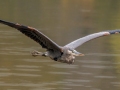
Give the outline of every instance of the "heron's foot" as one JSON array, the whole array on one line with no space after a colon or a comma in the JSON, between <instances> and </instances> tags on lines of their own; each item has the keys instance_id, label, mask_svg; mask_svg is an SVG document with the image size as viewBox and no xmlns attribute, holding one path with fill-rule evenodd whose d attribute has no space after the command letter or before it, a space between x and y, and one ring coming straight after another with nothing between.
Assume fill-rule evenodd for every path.
<instances>
[{"instance_id":1,"label":"heron's foot","mask_svg":"<svg viewBox=\"0 0 120 90\"><path fill-rule=\"evenodd\" d=\"M34 56L42 56L44 54L42 52L34 51L31 52L32 56L36 57Z\"/></svg>"}]
</instances>

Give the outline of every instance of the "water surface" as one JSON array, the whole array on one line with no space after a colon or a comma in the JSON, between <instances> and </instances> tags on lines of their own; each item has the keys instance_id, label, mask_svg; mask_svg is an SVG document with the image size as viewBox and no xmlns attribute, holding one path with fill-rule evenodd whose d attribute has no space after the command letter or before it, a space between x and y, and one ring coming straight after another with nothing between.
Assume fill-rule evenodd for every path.
<instances>
[{"instance_id":1,"label":"water surface","mask_svg":"<svg viewBox=\"0 0 120 90\"><path fill-rule=\"evenodd\" d=\"M30 53L31 51L36 50L41 51L45 51L41 46L29 38L22 34L16 30L7 26L0 24L0 90L119 90L120 88L120 41L119 43L120 35L114 35L97 39L87 43L76 49L86 55L83 57L77 57L75 63L72 65L65 64L58 62L53 61L49 58L39 57L32 57ZM0 18L8 21L15 22L26 25L35 27L45 34L53 40L60 45L64 45L72 41L81 37L92 33L101 31L106 30L120 29L120 23L119 25L120 19L120 0L113 1L115 0L108 1L84 0L76 0L72 1L68 0L58 0L60 1L54 0L49 1L43 0L14 0L16 1L11 0L7 1L1 0L0 7L1 12Z\"/></svg>"}]
</instances>

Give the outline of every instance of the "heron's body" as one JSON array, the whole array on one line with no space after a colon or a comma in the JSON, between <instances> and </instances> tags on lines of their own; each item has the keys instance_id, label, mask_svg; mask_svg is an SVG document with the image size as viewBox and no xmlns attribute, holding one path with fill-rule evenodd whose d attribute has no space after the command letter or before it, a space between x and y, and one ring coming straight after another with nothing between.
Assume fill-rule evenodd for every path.
<instances>
[{"instance_id":1,"label":"heron's body","mask_svg":"<svg viewBox=\"0 0 120 90\"><path fill-rule=\"evenodd\" d=\"M88 35L84 37L78 39L62 47L57 44L54 42L49 38L45 35L36 29L31 27L26 26L9 22L1 20L0 19L0 23L7 25L11 27L15 28L21 32L35 41L40 44L43 48L47 49L47 51L46 52L42 52L34 51L32 53L33 56L38 56L38 55L42 56L49 57L54 60L57 61L70 64L74 62L76 56L84 56L84 54L77 52L75 49L79 46L85 43L86 42L99 37L103 36L107 36L107 35L120 33L120 30L112 30L100 32Z\"/></svg>"}]
</instances>

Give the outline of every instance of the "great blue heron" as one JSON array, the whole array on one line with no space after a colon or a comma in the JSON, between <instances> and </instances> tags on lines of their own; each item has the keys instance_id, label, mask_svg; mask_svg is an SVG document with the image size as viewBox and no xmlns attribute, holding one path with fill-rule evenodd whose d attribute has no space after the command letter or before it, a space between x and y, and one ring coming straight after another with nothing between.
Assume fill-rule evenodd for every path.
<instances>
[{"instance_id":1,"label":"great blue heron","mask_svg":"<svg viewBox=\"0 0 120 90\"><path fill-rule=\"evenodd\" d=\"M15 28L21 32L35 41L41 45L43 49L44 48L47 49L46 52L42 52L34 51L32 53L33 56L40 56L38 55L42 56L49 57L54 60L57 61L65 63L72 64L74 61L75 60L75 56L83 56L85 55L81 53L76 51L75 48L76 48L86 42L99 37L103 36L107 36L111 34L115 34L120 33L120 30L114 30L104 31L88 35L84 37L78 39L62 47L57 44L45 35L36 29L28 26L21 25L17 23L13 23L2 20L0 20L0 23L7 25L11 27Z\"/></svg>"}]
</instances>

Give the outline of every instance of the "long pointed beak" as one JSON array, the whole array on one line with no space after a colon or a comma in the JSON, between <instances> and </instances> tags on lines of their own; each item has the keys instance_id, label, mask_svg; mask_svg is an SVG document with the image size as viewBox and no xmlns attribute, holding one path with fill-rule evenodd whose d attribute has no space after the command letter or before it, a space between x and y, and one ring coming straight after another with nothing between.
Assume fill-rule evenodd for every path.
<instances>
[{"instance_id":1,"label":"long pointed beak","mask_svg":"<svg viewBox=\"0 0 120 90\"><path fill-rule=\"evenodd\" d=\"M81 53L79 54L77 55L79 56L85 56L85 55Z\"/></svg>"},{"instance_id":2,"label":"long pointed beak","mask_svg":"<svg viewBox=\"0 0 120 90\"><path fill-rule=\"evenodd\" d=\"M85 55L81 53L79 54L75 54L75 56L85 56Z\"/></svg>"}]
</instances>

